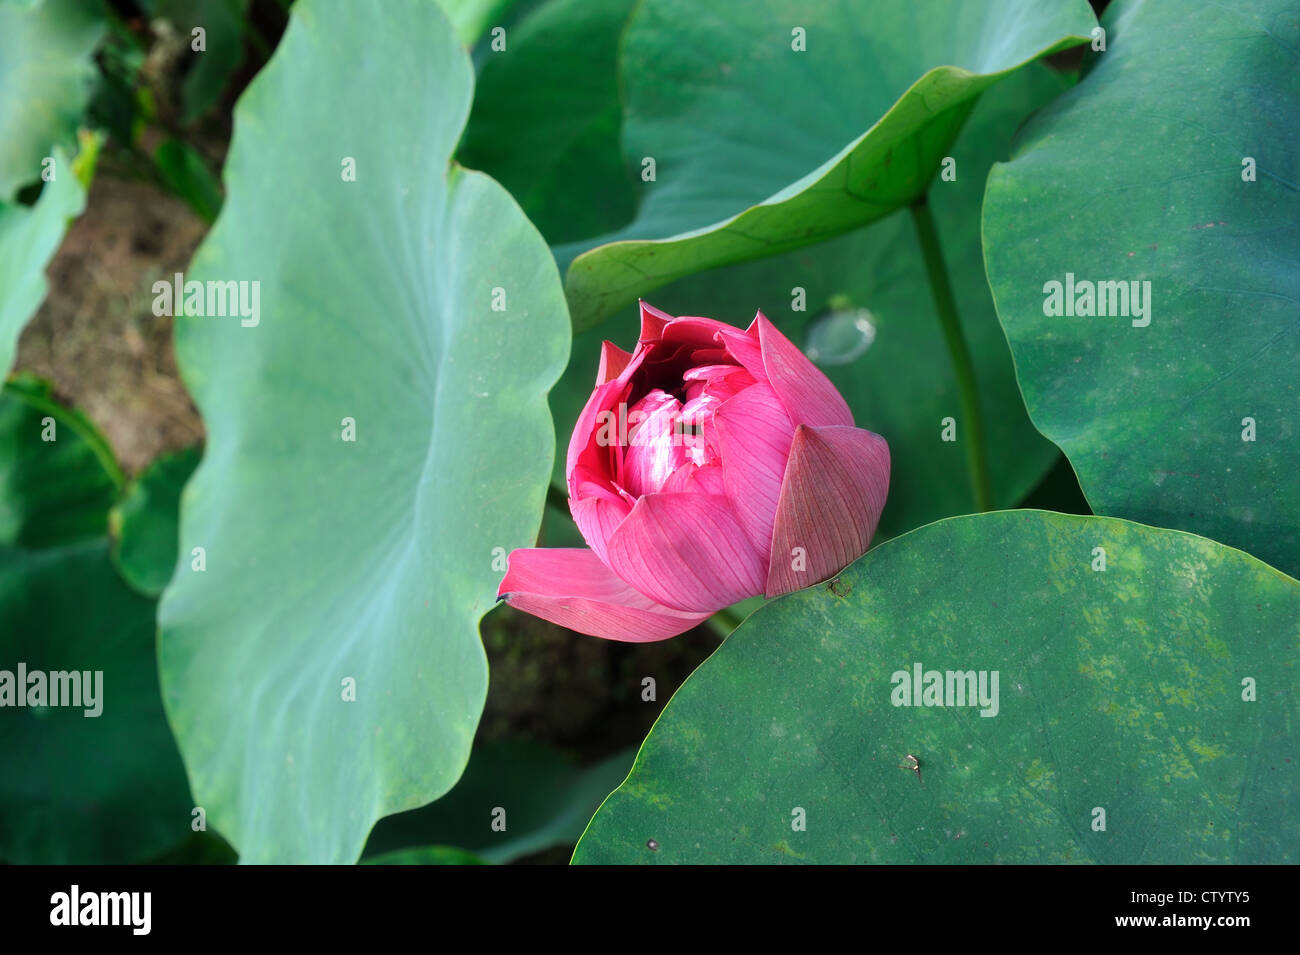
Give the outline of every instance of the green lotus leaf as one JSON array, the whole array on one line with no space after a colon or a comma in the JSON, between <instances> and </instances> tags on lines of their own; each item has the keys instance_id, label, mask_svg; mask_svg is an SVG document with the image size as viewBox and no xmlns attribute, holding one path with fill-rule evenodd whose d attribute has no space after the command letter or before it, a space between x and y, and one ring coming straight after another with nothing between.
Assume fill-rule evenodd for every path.
<instances>
[{"instance_id":1,"label":"green lotus leaf","mask_svg":"<svg viewBox=\"0 0 1300 955\"><path fill-rule=\"evenodd\" d=\"M675 279L713 267L769 256L845 233L913 202L925 191L981 91L1024 63L1083 41L1096 22L1085 0L1046 4L1019 0L954 5L946 0L851 0L813 5L794 0L644 0L633 14L621 46L621 77L625 98L624 150L647 187L635 221L617 233L559 250L562 262L583 251L570 265L565 283L576 330L588 329L638 297Z\"/></svg>"},{"instance_id":2,"label":"green lotus leaf","mask_svg":"<svg viewBox=\"0 0 1300 955\"><path fill-rule=\"evenodd\" d=\"M1019 136L1011 161L994 169L989 179L983 224L988 274L1029 411L1037 427L1065 451L1095 512L1193 531L1244 549L1290 573L1300 573L1300 445L1297 439L1297 368L1300 363L1300 229L1300 137L1294 119L1300 100L1300 11L1283 0L1228 7L1200 0L1177 4L1117 0L1106 14L1107 49L1093 56L1079 85L1036 116Z\"/></svg>"},{"instance_id":3,"label":"green lotus leaf","mask_svg":"<svg viewBox=\"0 0 1300 955\"><path fill-rule=\"evenodd\" d=\"M449 794L427 807L382 820L371 835L365 855L375 861L399 853L403 847L446 844L464 847L490 863L504 863L554 847L576 843L599 803L626 778L634 753L622 752L588 767L580 767L550 748L527 740L491 742L475 748L463 777Z\"/></svg>"},{"instance_id":4,"label":"green lotus leaf","mask_svg":"<svg viewBox=\"0 0 1300 955\"><path fill-rule=\"evenodd\" d=\"M30 207L0 200L0 375L6 374L12 366L20 333L45 298L47 287L44 270L62 242L69 220L81 214L85 204L85 191L62 150L58 148L55 152L55 179L45 184L35 204Z\"/></svg>"},{"instance_id":5,"label":"green lotus leaf","mask_svg":"<svg viewBox=\"0 0 1300 955\"><path fill-rule=\"evenodd\" d=\"M41 548L101 538L107 532L108 512L125 480L108 444L96 427L80 412L60 405L53 397L49 383L24 373L5 384L0 408L0 545Z\"/></svg>"},{"instance_id":6,"label":"green lotus leaf","mask_svg":"<svg viewBox=\"0 0 1300 955\"><path fill-rule=\"evenodd\" d=\"M132 592L112 569L105 518L121 477L103 439L82 416L53 402L46 385L26 378L5 386L0 395L0 742L4 770L0 775L0 859L18 864L95 864L139 862L187 839L194 819L184 772L162 708L156 668L154 602Z\"/></svg>"},{"instance_id":7,"label":"green lotus leaf","mask_svg":"<svg viewBox=\"0 0 1300 955\"><path fill-rule=\"evenodd\" d=\"M581 239L622 226L635 214L637 192L625 166L620 146L622 112L617 83L617 41L634 7L636 0L555 0L540 7L509 34L506 50L485 56L473 107L459 155L464 164L488 173L508 189L551 244Z\"/></svg>"},{"instance_id":8,"label":"green lotus leaf","mask_svg":"<svg viewBox=\"0 0 1300 955\"><path fill-rule=\"evenodd\" d=\"M949 518L885 543L857 561L834 581L775 600L751 615L673 696L643 746L628 780L601 806L578 847L574 861L588 863L1294 863L1300 841L1300 711L1295 690L1300 662L1300 583L1239 551L1197 536L1118 520L1028 510Z\"/></svg>"},{"instance_id":9,"label":"green lotus leaf","mask_svg":"<svg viewBox=\"0 0 1300 955\"><path fill-rule=\"evenodd\" d=\"M92 56L104 31L100 4L83 0L44 0L40 4L24 5L0 2L0 202L10 200L22 186L41 180L45 167L42 160L55 157L55 147L75 152L77 128L88 103L95 74ZM63 179L63 163L56 163L56 175Z\"/></svg>"},{"instance_id":10,"label":"green lotus leaf","mask_svg":"<svg viewBox=\"0 0 1300 955\"><path fill-rule=\"evenodd\" d=\"M164 699L197 795L212 825L240 851L242 861L354 862L375 819L431 802L451 788L465 766L486 690L486 663L476 624L494 602L506 552L533 543L555 442L544 396L566 362L569 327L559 279L545 243L504 190L488 177L448 164L469 109L473 78L468 57L436 4L411 0L368 4L299 0L278 51L236 107L236 132L225 170L226 201L186 280L243 290L239 312L177 318L177 361L208 429L204 457L182 499L180 564L159 608Z\"/></svg>"},{"instance_id":11,"label":"green lotus leaf","mask_svg":"<svg viewBox=\"0 0 1300 955\"><path fill-rule=\"evenodd\" d=\"M177 561L180 493L199 462L202 452L194 447L159 457L132 482L110 513L110 527L113 539L112 555L114 563L123 577L134 589L148 596L158 597L170 581Z\"/></svg>"}]
</instances>

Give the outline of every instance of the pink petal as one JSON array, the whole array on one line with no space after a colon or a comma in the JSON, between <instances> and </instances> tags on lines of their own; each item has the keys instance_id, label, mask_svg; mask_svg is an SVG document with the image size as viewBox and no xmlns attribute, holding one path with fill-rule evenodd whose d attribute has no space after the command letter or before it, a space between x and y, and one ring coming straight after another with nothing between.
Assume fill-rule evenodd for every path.
<instances>
[{"instance_id":1,"label":"pink petal","mask_svg":"<svg viewBox=\"0 0 1300 955\"><path fill-rule=\"evenodd\" d=\"M574 496L576 484L575 473L581 460L587 470L595 474L607 474L609 470L606 461L608 449L598 446L595 439L599 429L598 416L612 404L617 404L617 397L623 385L616 379L596 387L578 418L568 446L566 460L566 475L570 496Z\"/></svg>"},{"instance_id":2,"label":"pink petal","mask_svg":"<svg viewBox=\"0 0 1300 955\"><path fill-rule=\"evenodd\" d=\"M756 384L725 402L713 417L727 495L739 521L766 564L771 552L773 529L779 497L794 434L794 426L787 416L782 403L768 385Z\"/></svg>"},{"instance_id":3,"label":"pink petal","mask_svg":"<svg viewBox=\"0 0 1300 955\"><path fill-rule=\"evenodd\" d=\"M658 389L654 389L629 409L629 444L625 451L622 485L631 495L638 496L658 491L678 467L687 461L688 453L683 441L679 423L683 406L675 398Z\"/></svg>"},{"instance_id":4,"label":"pink petal","mask_svg":"<svg viewBox=\"0 0 1300 955\"><path fill-rule=\"evenodd\" d=\"M700 467L714 462L718 455L714 422L715 411L724 403L719 399L707 394L702 394L693 398L683 407L680 419L680 440L686 453L686 459Z\"/></svg>"},{"instance_id":5,"label":"pink petal","mask_svg":"<svg viewBox=\"0 0 1300 955\"><path fill-rule=\"evenodd\" d=\"M718 332L719 339L725 346L730 356L752 375L756 381L767 382L767 376L759 336L752 322L750 327L743 331L732 326L727 326Z\"/></svg>"},{"instance_id":6,"label":"pink petal","mask_svg":"<svg viewBox=\"0 0 1300 955\"><path fill-rule=\"evenodd\" d=\"M598 496L584 496L576 500L570 499L571 514L582 535L597 557L603 561L607 560L607 540L632 510L632 504L616 495L607 492Z\"/></svg>"},{"instance_id":7,"label":"pink petal","mask_svg":"<svg viewBox=\"0 0 1300 955\"><path fill-rule=\"evenodd\" d=\"M890 466L889 448L882 437L866 430L840 426L813 428L799 425L795 432L778 503L765 593L770 597L797 590L828 579L866 552L884 506L888 490ZM795 570L795 548L803 548L804 570Z\"/></svg>"},{"instance_id":8,"label":"pink petal","mask_svg":"<svg viewBox=\"0 0 1300 955\"><path fill-rule=\"evenodd\" d=\"M684 613L656 604L623 582L590 549L516 549L509 555L507 574L500 585L498 596L504 596L512 607L584 634L627 642L648 642L666 639L690 629L708 617L707 613Z\"/></svg>"},{"instance_id":9,"label":"pink petal","mask_svg":"<svg viewBox=\"0 0 1300 955\"><path fill-rule=\"evenodd\" d=\"M794 423L814 427L837 426L854 427L854 420L846 402L822 371L759 311L749 331L757 329L767 378Z\"/></svg>"},{"instance_id":10,"label":"pink petal","mask_svg":"<svg viewBox=\"0 0 1300 955\"><path fill-rule=\"evenodd\" d=\"M660 604L690 612L711 612L763 591L766 565L739 524L725 496L682 493L658 493L641 498L608 541L608 562L615 573L635 588Z\"/></svg>"},{"instance_id":11,"label":"pink petal","mask_svg":"<svg viewBox=\"0 0 1300 955\"><path fill-rule=\"evenodd\" d=\"M726 496L726 491L722 468L716 464L701 466L688 462L677 469L661 489L664 493L691 493L718 496Z\"/></svg>"},{"instance_id":12,"label":"pink petal","mask_svg":"<svg viewBox=\"0 0 1300 955\"><path fill-rule=\"evenodd\" d=\"M694 349L691 354L692 364L696 366L707 365L715 365L730 358L729 354L725 347L715 341L712 347Z\"/></svg>"},{"instance_id":13,"label":"pink petal","mask_svg":"<svg viewBox=\"0 0 1300 955\"><path fill-rule=\"evenodd\" d=\"M602 348L596 385L600 386L618 377L632 359L633 355L607 340L602 343Z\"/></svg>"},{"instance_id":14,"label":"pink petal","mask_svg":"<svg viewBox=\"0 0 1300 955\"><path fill-rule=\"evenodd\" d=\"M674 317L656 308L643 300L639 300L641 324L639 342L643 344L660 341L664 327L674 321Z\"/></svg>"},{"instance_id":15,"label":"pink petal","mask_svg":"<svg viewBox=\"0 0 1300 955\"><path fill-rule=\"evenodd\" d=\"M709 419L721 406L724 400L715 396L704 393L702 389L698 394L692 395L687 389L688 401L682 408L680 417L684 424L692 426L699 426Z\"/></svg>"},{"instance_id":16,"label":"pink petal","mask_svg":"<svg viewBox=\"0 0 1300 955\"><path fill-rule=\"evenodd\" d=\"M726 359L726 354L720 344L719 334L728 331L738 331L734 327L710 318L698 317L677 317L663 330L661 340L666 344L686 345L701 354L692 354L693 364L716 363Z\"/></svg>"},{"instance_id":17,"label":"pink petal","mask_svg":"<svg viewBox=\"0 0 1300 955\"><path fill-rule=\"evenodd\" d=\"M741 365L709 365L691 368L683 374L683 379L687 384L687 397L693 397L700 392L724 401L757 382L756 378Z\"/></svg>"}]
</instances>

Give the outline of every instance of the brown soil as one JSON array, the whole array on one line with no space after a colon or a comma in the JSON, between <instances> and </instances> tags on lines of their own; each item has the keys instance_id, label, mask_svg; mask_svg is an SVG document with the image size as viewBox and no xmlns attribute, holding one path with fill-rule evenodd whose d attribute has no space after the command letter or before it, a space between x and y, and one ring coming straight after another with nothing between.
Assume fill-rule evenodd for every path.
<instances>
[{"instance_id":1,"label":"brown soil","mask_svg":"<svg viewBox=\"0 0 1300 955\"><path fill-rule=\"evenodd\" d=\"M641 743L670 696L690 674L720 643L720 637L708 627L701 627L668 641L646 644L617 643L577 634L501 605L484 619L481 630L490 665L489 695L479 732L479 739L527 737L552 743L586 762ZM642 700L644 678L655 679L655 701Z\"/></svg>"},{"instance_id":2,"label":"brown soil","mask_svg":"<svg viewBox=\"0 0 1300 955\"><path fill-rule=\"evenodd\" d=\"M171 318L152 315L152 282L184 269L207 227L184 203L150 184L117 178L101 169L93 182L85 214L75 221L47 271L50 293L20 338L15 370L28 370L52 381L59 399L84 411L106 435L125 471L136 473L161 453L192 445L203 439L203 425L178 376L171 344Z\"/></svg>"}]
</instances>

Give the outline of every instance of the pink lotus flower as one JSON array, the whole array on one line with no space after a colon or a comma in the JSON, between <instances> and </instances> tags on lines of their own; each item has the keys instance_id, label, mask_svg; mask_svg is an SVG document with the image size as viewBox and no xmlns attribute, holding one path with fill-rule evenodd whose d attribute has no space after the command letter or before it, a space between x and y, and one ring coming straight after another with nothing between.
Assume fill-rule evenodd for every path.
<instances>
[{"instance_id":1,"label":"pink lotus flower","mask_svg":"<svg viewBox=\"0 0 1300 955\"><path fill-rule=\"evenodd\" d=\"M824 374L759 312L746 331L704 317L673 317L642 302L640 340L632 355L605 341L595 388L575 427L567 454L568 505L590 549L516 549L498 591L512 606L577 631L609 639L642 642L666 639L688 630L721 608L759 593L774 597L829 579L867 550L886 500L890 463L888 444L877 434L856 428L846 403Z\"/></svg>"}]
</instances>

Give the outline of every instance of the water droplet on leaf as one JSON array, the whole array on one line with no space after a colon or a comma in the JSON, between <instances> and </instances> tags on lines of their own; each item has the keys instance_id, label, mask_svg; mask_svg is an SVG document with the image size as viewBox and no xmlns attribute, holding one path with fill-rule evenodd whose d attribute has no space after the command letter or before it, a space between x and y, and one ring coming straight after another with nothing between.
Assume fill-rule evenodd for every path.
<instances>
[{"instance_id":1,"label":"water droplet on leaf","mask_svg":"<svg viewBox=\"0 0 1300 955\"><path fill-rule=\"evenodd\" d=\"M805 334L804 352L816 363L825 366L842 365L854 361L870 347L876 335L876 328L871 311L864 308L833 308L810 321Z\"/></svg>"}]
</instances>

